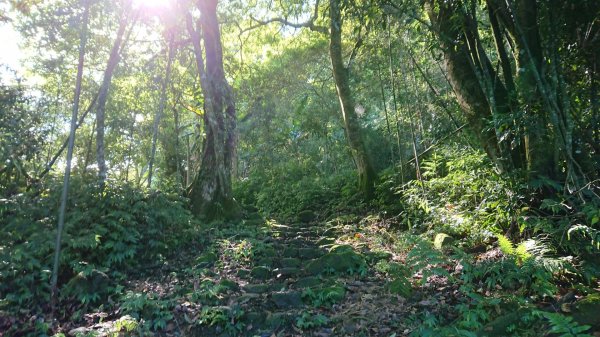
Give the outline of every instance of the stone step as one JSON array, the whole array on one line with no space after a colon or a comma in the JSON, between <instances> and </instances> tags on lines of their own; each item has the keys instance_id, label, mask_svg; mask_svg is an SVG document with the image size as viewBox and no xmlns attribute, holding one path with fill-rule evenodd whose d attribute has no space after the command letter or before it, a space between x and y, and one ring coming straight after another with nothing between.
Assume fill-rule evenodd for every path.
<instances>
[{"instance_id":1,"label":"stone step","mask_svg":"<svg viewBox=\"0 0 600 337\"><path fill-rule=\"evenodd\" d=\"M284 292L276 292L271 294L271 301L277 308L282 309L297 308L303 305L300 291L286 291Z\"/></svg>"},{"instance_id":2,"label":"stone step","mask_svg":"<svg viewBox=\"0 0 600 337\"><path fill-rule=\"evenodd\" d=\"M293 267L285 267L281 268L278 268L273 270L273 274L279 279L285 279L297 277L300 273L301 275L301 271L299 268Z\"/></svg>"},{"instance_id":3,"label":"stone step","mask_svg":"<svg viewBox=\"0 0 600 337\"><path fill-rule=\"evenodd\" d=\"M321 278L314 276L306 276L308 277L304 277L297 280L291 284L295 289L301 289L313 287L317 286L323 283L323 281Z\"/></svg>"},{"instance_id":4,"label":"stone step","mask_svg":"<svg viewBox=\"0 0 600 337\"><path fill-rule=\"evenodd\" d=\"M292 267L297 268L301 266L302 265L302 261L300 259L296 258L284 258L279 261L281 266L284 267Z\"/></svg>"},{"instance_id":5,"label":"stone step","mask_svg":"<svg viewBox=\"0 0 600 337\"><path fill-rule=\"evenodd\" d=\"M304 259L314 259L319 257L325 254L326 253L322 250L318 248L310 248L306 247L308 248L302 248L298 249L298 257Z\"/></svg>"},{"instance_id":6,"label":"stone step","mask_svg":"<svg viewBox=\"0 0 600 337\"><path fill-rule=\"evenodd\" d=\"M259 283L260 284L248 284L242 287L242 289L248 293L257 294L261 294L269 292L271 289L271 285L267 284L263 284Z\"/></svg>"},{"instance_id":7,"label":"stone step","mask_svg":"<svg viewBox=\"0 0 600 337\"><path fill-rule=\"evenodd\" d=\"M251 276L255 279L260 280L266 280L270 278L272 274L271 268L264 266L256 266L251 270L250 275Z\"/></svg>"}]
</instances>

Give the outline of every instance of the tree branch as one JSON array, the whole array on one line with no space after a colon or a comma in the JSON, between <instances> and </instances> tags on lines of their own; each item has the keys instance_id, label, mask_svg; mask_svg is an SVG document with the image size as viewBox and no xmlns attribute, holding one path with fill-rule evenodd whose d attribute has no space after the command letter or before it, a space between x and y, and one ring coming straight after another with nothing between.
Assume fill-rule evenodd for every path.
<instances>
[{"instance_id":1,"label":"tree branch","mask_svg":"<svg viewBox=\"0 0 600 337\"><path fill-rule=\"evenodd\" d=\"M46 174L48 174L57 160L62 154L67 147L69 140L67 137L60 148L54 156L46 166L44 170L38 174L37 180L41 180ZM96 93L92 100L85 111L80 117L76 125L75 124L75 129L78 129L84 121L86 117L95 105L96 101L98 97L98 93Z\"/></svg>"},{"instance_id":2,"label":"tree branch","mask_svg":"<svg viewBox=\"0 0 600 337\"><path fill-rule=\"evenodd\" d=\"M368 35L370 28L369 26L366 27L366 31L365 34L362 34L363 25L362 27L361 25L357 40L352 50L348 60L346 68L350 69L358 53L364 42L364 36Z\"/></svg>"},{"instance_id":3,"label":"tree branch","mask_svg":"<svg viewBox=\"0 0 600 337\"><path fill-rule=\"evenodd\" d=\"M249 27L241 31L240 35L244 33L266 25L272 23L277 22L290 27L297 28L307 28L314 31L324 34L328 34L328 30L326 27L317 25L316 26L314 22L318 19L318 12L320 0L316 0L315 7L313 15L307 21L300 23L295 23L290 21L286 18L273 18L266 20L261 20L251 17L253 21L257 22L257 24Z\"/></svg>"}]
</instances>

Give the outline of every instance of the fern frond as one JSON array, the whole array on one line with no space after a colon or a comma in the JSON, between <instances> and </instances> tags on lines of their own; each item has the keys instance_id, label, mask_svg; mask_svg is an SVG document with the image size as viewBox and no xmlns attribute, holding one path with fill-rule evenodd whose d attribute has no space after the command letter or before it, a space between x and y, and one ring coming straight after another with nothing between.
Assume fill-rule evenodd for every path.
<instances>
[{"instance_id":1,"label":"fern frond","mask_svg":"<svg viewBox=\"0 0 600 337\"><path fill-rule=\"evenodd\" d=\"M497 234L498 242L500 250L506 255L514 255L515 253L515 248L513 244L506 236L501 234Z\"/></svg>"},{"instance_id":2,"label":"fern frond","mask_svg":"<svg viewBox=\"0 0 600 337\"><path fill-rule=\"evenodd\" d=\"M591 239L591 245L596 247L596 249L600 249L600 230L581 224L578 224L571 227L567 232L567 236L570 241L572 233L578 234L583 237L587 237L587 238Z\"/></svg>"}]
</instances>

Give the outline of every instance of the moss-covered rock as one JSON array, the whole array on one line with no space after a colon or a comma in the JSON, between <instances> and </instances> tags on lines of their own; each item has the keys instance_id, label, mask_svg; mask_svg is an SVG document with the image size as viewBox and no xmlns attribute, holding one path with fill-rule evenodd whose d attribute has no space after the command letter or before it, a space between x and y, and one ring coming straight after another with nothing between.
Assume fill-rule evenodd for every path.
<instances>
[{"instance_id":1,"label":"moss-covered rock","mask_svg":"<svg viewBox=\"0 0 600 337\"><path fill-rule=\"evenodd\" d=\"M391 253L383 251L370 251L365 254L365 257L368 262L373 264L378 262L382 260L389 260L394 256Z\"/></svg>"},{"instance_id":2,"label":"moss-covered rock","mask_svg":"<svg viewBox=\"0 0 600 337\"><path fill-rule=\"evenodd\" d=\"M213 265L218 259L218 256L213 252L206 252L196 258L196 262L199 267L209 267Z\"/></svg>"},{"instance_id":3,"label":"moss-covered rock","mask_svg":"<svg viewBox=\"0 0 600 337\"><path fill-rule=\"evenodd\" d=\"M268 292L270 289L270 285L266 284L248 284L243 287L243 290L249 293L258 294L262 294Z\"/></svg>"},{"instance_id":4,"label":"moss-covered rock","mask_svg":"<svg viewBox=\"0 0 600 337\"><path fill-rule=\"evenodd\" d=\"M285 292L276 292L271 295L271 301L279 308L295 308L299 307L303 304L300 292L292 291Z\"/></svg>"},{"instance_id":5,"label":"moss-covered rock","mask_svg":"<svg viewBox=\"0 0 600 337\"><path fill-rule=\"evenodd\" d=\"M263 280L269 279L271 276L271 269L267 267L263 266L257 266L252 269L250 273L251 276L256 279Z\"/></svg>"},{"instance_id":6,"label":"moss-covered rock","mask_svg":"<svg viewBox=\"0 0 600 337\"><path fill-rule=\"evenodd\" d=\"M365 265L365 260L361 255L351 250L334 251L334 250L308 263L306 269L309 274L316 275L321 273L333 271L335 272L342 273L350 271L356 271Z\"/></svg>"},{"instance_id":7,"label":"moss-covered rock","mask_svg":"<svg viewBox=\"0 0 600 337\"><path fill-rule=\"evenodd\" d=\"M317 215L314 211L310 210L305 210L298 213L298 221L304 223L308 223L313 221L317 219Z\"/></svg>"},{"instance_id":8,"label":"moss-covered rock","mask_svg":"<svg viewBox=\"0 0 600 337\"><path fill-rule=\"evenodd\" d=\"M336 241L336 239L332 237L323 237L319 239L316 244L319 246L327 246L335 243Z\"/></svg>"},{"instance_id":9,"label":"moss-covered rock","mask_svg":"<svg viewBox=\"0 0 600 337\"><path fill-rule=\"evenodd\" d=\"M596 329L600 329L600 293L595 293L587 296L575 304L572 310L572 315L575 321L583 325L589 325Z\"/></svg>"},{"instance_id":10,"label":"moss-covered rock","mask_svg":"<svg viewBox=\"0 0 600 337\"><path fill-rule=\"evenodd\" d=\"M256 266L265 266L271 268L273 268L275 265L275 259L272 257L266 257L259 259L256 264Z\"/></svg>"},{"instance_id":11,"label":"moss-covered rock","mask_svg":"<svg viewBox=\"0 0 600 337\"><path fill-rule=\"evenodd\" d=\"M434 247L439 250L441 250L453 244L455 240L450 236L448 234L442 233L437 233L434 239Z\"/></svg>"},{"instance_id":12,"label":"moss-covered rock","mask_svg":"<svg viewBox=\"0 0 600 337\"><path fill-rule=\"evenodd\" d=\"M343 244L345 245L336 245L332 247L331 246L330 252L335 253L350 252L348 251L353 252L355 248L350 245Z\"/></svg>"},{"instance_id":13,"label":"moss-covered rock","mask_svg":"<svg viewBox=\"0 0 600 337\"><path fill-rule=\"evenodd\" d=\"M295 267L283 267L285 268L280 268L276 269L273 271L275 275L279 278L291 278L296 276L300 273L300 269L299 269Z\"/></svg>"},{"instance_id":14,"label":"moss-covered rock","mask_svg":"<svg viewBox=\"0 0 600 337\"><path fill-rule=\"evenodd\" d=\"M300 248L296 251L298 251L298 256L303 259L313 259L317 258L322 255L322 251L321 250L317 248L312 248L306 247L304 248Z\"/></svg>"},{"instance_id":15,"label":"moss-covered rock","mask_svg":"<svg viewBox=\"0 0 600 337\"><path fill-rule=\"evenodd\" d=\"M285 258L280 261L282 267L286 268L291 267L297 268L301 266L301 262L299 259L295 258Z\"/></svg>"},{"instance_id":16,"label":"moss-covered rock","mask_svg":"<svg viewBox=\"0 0 600 337\"><path fill-rule=\"evenodd\" d=\"M295 287L299 289L302 288L313 287L318 285L322 283L321 279L315 276L309 276L297 280L295 283Z\"/></svg>"},{"instance_id":17,"label":"moss-covered rock","mask_svg":"<svg viewBox=\"0 0 600 337\"><path fill-rule=\"evenodd\" d=\"M223 288L227 290L234 291L238 291L240 287L239 286L235 281L228 279L222 279L219 283L219 285Z\"/></svg>"}]
</instances>

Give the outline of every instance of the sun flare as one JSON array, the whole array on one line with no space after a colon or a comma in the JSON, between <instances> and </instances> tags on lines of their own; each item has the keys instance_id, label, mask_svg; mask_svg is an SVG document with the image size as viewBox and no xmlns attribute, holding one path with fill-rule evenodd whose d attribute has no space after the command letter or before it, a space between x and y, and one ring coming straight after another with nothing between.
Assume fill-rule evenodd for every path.
<instances>
[{"instance_id":1,"label":"sun flare","mask_svg":"<svg viewBox=\"0 0 600 337\"><path fill-rule=\"evenodd\" d=\"M165 8L170 6L170 4L171 0L134 0L134 6L138 8L144 7L145 8Z\"/></svg>"}]
</instances>

